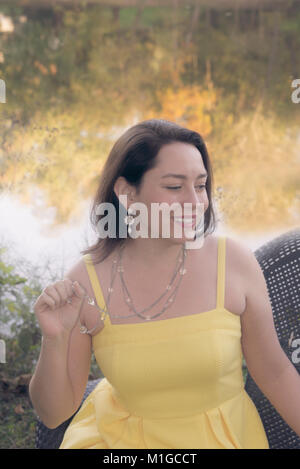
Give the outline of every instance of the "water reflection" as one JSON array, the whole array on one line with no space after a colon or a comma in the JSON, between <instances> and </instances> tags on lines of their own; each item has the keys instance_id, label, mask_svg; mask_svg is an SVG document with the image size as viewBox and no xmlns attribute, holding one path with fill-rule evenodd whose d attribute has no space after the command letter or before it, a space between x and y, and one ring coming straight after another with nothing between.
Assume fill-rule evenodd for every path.
<instances>
[{"instance_id":1,"label":"water reflection","mask_svg":"<svg viewBox=\"0 0 300 469\"><path fill-rule=\"evenodd\" d=\"M124 130L138 121L153 117L162 117L199 131L207 142L214 169L216 193L223 220L221 229L240 233L253 249L264 240L291 228L300 222L300 169L298 140L299 108L291 102L291 83L299 69L299 8L296 2L287 2L271 7L265 2L247 4L247 9L229 2L226 8L211 2L187 2L167 1L155 7L150 3L105 2L97 4L37 7L37 3L16 6L2 1L0 9L0 56L1 74L7 85L7 102L1 105L0 188L4 195L7 191L12 195L1 199L1 232L17 242L21 251L38 262L50 250L61 259L64 249L79 253L82 238L89 236L84 220L88 215L89 202L96 189L99 174L113 143ZM256 231L269 234L257 238ZM42 193L42 206L37 206Z\"/></svg>"}]
</instances>

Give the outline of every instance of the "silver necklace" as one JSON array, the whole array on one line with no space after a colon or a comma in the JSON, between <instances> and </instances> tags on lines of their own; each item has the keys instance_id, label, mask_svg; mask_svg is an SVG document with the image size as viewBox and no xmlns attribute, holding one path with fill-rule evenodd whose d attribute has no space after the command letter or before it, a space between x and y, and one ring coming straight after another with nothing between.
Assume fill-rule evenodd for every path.
<instances>
[{"instance_id":1,"label":"silver necklace","mask_svg":"<svg viewBox=\"0 0 300 469\"><path fill-rule=\"evenodd\" d=\"M162 314L167 308L171 306L175 298L182 279L182 275L186 274L186 270L184 266L186 254L184 244L181 252L177 258L176 267L178 262L178 258L179 256L179 265L175 269L171 278L171 280L161 295L149 306L138 312L135 307L132 298L128 289L123 275L124 269L122 263L122 252L120 253L120 257L119 270L122 287L124 298L128 305L128 306L135 314L126 317L138 316L143 319L148 321ZM178 272L180 273L179 281L177 283L174 290L167 299L164 304L160 312L152 316L146 315L145 317L142 313L148 311L154 307L165 296L170 292L177 276ZM119 317L124 317L122 316L116 316Z\"/></svg>"},{"instance_id":2,"label":"silver necklace","mask_svg":"<svg viewBox=\"0 0 300 469\"><path fill-rule=\"evenodd\" d=\"M85 296L89 304L96 307L101 313L101 320L104 321L106 314L110 317L123 318L128 318L136 316L148 321L161 315L168 308L172 305L176 297L180 284L182 280L182 276L186 274L187 270L185 267L186 252L185 243L183 246L177 258L176 266L169 283L162 294L148 307L139 312L135 309L133 301L128 289L123 275L124 269L122 262L123 249L125 245L123 244L119 250L118 259L114 259L112 262L110 287L108 287L108 294L105 309L99 307L95 300L87 295ZM134 313L126 316L122 314L121 315L111 314L109 310L109 306L111 295L113 291L113 287L117 273L119 273L121 282L124 299L130 309ZM178 273L180 274L179 280L175 286L174 290L166 300L160 312L152 316L146 315L145 317L142 313L152 308L166 295L171 291ZM80 323L80 332L89 334L96 329L98 325L89 330ZM179 264L177 267L178 261L179 257Z\"/></svg>"}]
</instances>

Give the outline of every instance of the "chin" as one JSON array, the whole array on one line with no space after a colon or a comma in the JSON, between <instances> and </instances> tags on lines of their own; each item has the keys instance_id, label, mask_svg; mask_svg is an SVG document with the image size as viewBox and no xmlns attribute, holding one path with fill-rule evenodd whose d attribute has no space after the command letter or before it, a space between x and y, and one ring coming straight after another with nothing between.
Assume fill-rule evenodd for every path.
<instances>
[{"instance_id":1,"label":"chin","mask_svg":"<svg viewBox=\"0 0 300 469\"><path fill-rule=\"evenodd\" d=\"M186 234L180 237L176 237L174 236L169 239L173 240L171 241L179 244L181 243L188 242L193 242L195 239L196 234L195 231L194 231L189 234Z\"/></svg>"}]
</instances>

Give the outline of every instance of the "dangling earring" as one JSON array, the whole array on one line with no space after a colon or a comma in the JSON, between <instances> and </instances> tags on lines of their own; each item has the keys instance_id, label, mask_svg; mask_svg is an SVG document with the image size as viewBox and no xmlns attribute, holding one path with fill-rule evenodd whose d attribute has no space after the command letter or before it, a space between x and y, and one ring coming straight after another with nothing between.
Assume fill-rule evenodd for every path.
<instances>
[{"instance_id":1,"label":"dangling earring","mask_svg":"<svg viewBox=\"0 0 300 469\"><path fill-rule=\"evenodd\" d=\"M135 210L130 207L129 207L127 211L127 215L124 217L124 221L127 226L128 224L128 232L130 235L132 231L131 226L134 223L135 217L133 214L135 213Z\"/></svg>"}]
</instances>

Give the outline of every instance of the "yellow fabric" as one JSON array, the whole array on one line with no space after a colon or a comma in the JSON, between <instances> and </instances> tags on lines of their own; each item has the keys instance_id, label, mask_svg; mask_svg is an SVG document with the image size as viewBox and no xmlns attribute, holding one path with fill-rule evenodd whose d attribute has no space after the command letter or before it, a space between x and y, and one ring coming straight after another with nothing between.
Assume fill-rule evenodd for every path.
<instances>
[{"instance_id":1,"label":"yellow fabric","mask_svg":"<svg viewBox=\"0 0 300 469\"><path fill-rule=\"evenodd\" d=\"M224 308L225 274L225 238L218 238L218 274L217 307L209 311L173 318L133 324L112 324L106 315L105 328L92 338L94 354L105 377L90 394L67 428L60 449L138 449L142 448L155 449L269 449L268 440L256 407L244 388L242 369L241 328L240 317ZM97 302L104 309L105 304L95 269L89 254L84 257Z\"/></svg>"}]
</instances>

